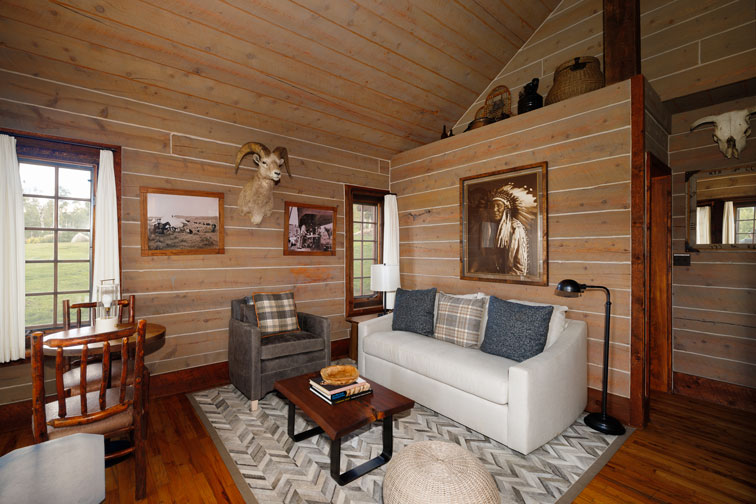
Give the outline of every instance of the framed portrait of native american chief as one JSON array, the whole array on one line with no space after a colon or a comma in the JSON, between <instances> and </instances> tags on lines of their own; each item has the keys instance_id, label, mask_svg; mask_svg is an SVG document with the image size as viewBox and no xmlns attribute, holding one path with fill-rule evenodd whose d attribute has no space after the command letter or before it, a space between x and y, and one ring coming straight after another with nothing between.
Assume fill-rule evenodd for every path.
<instances>
[{"instance_id":1,"label":"framed portrait of native american chief","mask_svg":"<svg viewBox=\"0 0 756 504\"><path fill-rule=\"evenodd\" d=\"M547 230L547 162L523 166L460 178L460 279L471 280L541 285L548 285Z\"/></svg>"}]
</instances>

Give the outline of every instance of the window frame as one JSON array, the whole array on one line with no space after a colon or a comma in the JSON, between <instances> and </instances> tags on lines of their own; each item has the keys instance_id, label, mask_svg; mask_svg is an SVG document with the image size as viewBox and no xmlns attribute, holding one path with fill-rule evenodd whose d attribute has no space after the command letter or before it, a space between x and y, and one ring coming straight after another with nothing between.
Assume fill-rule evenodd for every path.
<instances>
[{"instance_id":1,"label":"window frame","mask_svg":"<svg viewBox=\"0 0 756 504\"><path fill-rule=\"evenodd\" d=\"M96 184L99 173L99 159L101 150L109 150L113 152L113 157L118 227L118 237L119 251L123 251L122 234L122 197L121 178L122 148L117 145L87 141L4 128L0 128L0 133L16 138L16 152L18 158L31 159L52 164L88 164L94 166L93 192L95 203L92 208L91 216L90 257L90 286L94 267L94 249L96 209ZM62 323L57 324L53 318L53 326L35 329L40 330L47 334L61 329ZM122 253L119 253L119 274L122 279ZM30 343L29 336L32 330L27 327L27 349Z\"/></svg>"},{"instance_id":2,"label":"window frame","mask_svg":"<svg viewBox=\"0 0 756 504\"><path fill-rule=\"evenodd\" d=\"M383 308L383 293L377 292L371 297L355 297L353 293L354 269L354 240L353 227L354 221L353 204L375 204L378 208L376 217L378 224L376 229L378 240L378 247L376 260L379 265L382 261L384 237L384 221L383 217L384 197L390 191L356 186L345 185L345 294L346 314L350 317L381 312Z\"/></svg>"},{"instance_id":3,"label":"window frame","mask_svg":"<svg viewBox=\"0 0 756 504\"><path fill-rule=\"evenodd\" d=\"M32 297L53 296L52 324L25 325L25 331L46 330L62 326L58 322L59 301L67 295L82 294L84 290L59 291L59 264L89 263L88 293L92 291L94 222L95 196L97 184L98 164L86 163L63 162L51 159L43 159L22 155L18 155L19 164L34 164L55 167L55 194L51 196L47 195L23 194L23 198L30 197L54 200L53 227L30 227L24 226L24 231L49 231L53 233L53 259L31 260L25 258L25 264L53 264L53 291L31 293L25 292L25 298ZM75 169L91 172L91 178L90 195L89 199L68 197L62 197L59 193L59 171L61 169ZM59 232L88 232L90 236L88 259L60 259L58 254L59 250ZM60 200L67 201L88 201L90 205L89 229L77 228L61 228L59 220L60 214Z\"/></svg>"}]
</instances>

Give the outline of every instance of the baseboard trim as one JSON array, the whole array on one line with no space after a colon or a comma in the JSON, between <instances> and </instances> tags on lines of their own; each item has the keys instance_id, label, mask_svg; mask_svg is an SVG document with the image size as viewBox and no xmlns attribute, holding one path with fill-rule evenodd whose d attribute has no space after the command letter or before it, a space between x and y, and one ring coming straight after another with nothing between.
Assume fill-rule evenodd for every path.
<instances>
[{"instance_id":1,"label":"baseboard trim","mask_svg":"<svg viewBox=\"0 0 756 504\"><path fill-rule=\"evenodd\" d=\"M619 396L612 394L608 394L608 398L607 412L610 416L614 417L626 425L630 425L630 418L631 402L629 398ZM593 412L601 412L602 391L588 387L588 403L586 407L586 411Z\"/></svg>"},{"instance_id":2,"label":"baseboard trim","mask_svg":"<svg viewBox=\"0 0 756 504\"><path fill-rule=\"evenodd\" d=\"M223 362L156 375L152 375L150 381L150 398L156 398L179 394L184 394L224 385L230 383L228 368L228 362ZM0 424L4 430L12 430L22 428L31 428L32 403L31 399L7 404L0 405ZM56 395L51 395L46 398L48 402L55 400Z\"/></svg>"},{"instance_id":3,"label":"baseboard trim","mask_svg":"<svg viewBox=\"0 0 756 504\"><path fill-rule=\"evenodd\" d=\"M677 372L673 372L673 393L684 396L726 406L745 411L756 412L756 389L743 386Z\"/></svg>"}]
</instances>

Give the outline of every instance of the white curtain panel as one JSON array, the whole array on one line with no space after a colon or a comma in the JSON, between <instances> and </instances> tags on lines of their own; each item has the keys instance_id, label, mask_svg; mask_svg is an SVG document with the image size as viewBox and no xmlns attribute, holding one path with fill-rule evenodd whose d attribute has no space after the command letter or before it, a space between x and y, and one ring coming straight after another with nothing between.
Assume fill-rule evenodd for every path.
<instances>
[{"instance_id":1,"label":"white curtain panel","mask_svg":"<svg viewBox=\"0 0 756 504\"><path fill-rule=\"evenodd\" d=\"M91 299L96 300L97 287L102 280L114 279L120 286L119 261L118 225L116 193L113 155L112 151L102 150L100 154L95 209L94 247L93 268L93 279Z\"/></svg>"},{"instance_id":2,"label":"white curtain panel","mask_svg":"<svg viewBox=\"0 0 756 504\"><path fill-rule=\"evenodd\" d=\"M696 244L710 244L711 242L710 232L711 226L711 206L702 206L697 208L696 235Z\"/></svg>"},{"instance_id":3,"label":"white curtain panel","mask_svg":"<svg viewBox=\"0 0 756 504\"><path fill-rule=\"evenodd\" d=\"M735 244L735 225L734 206L732 201L726 201L724 204L723 218L722 241L723 244Z\"/></svg>"},{"instance_id":4,"label":"white curtain panel","mask_svg":"<svg viewBox=\"0 0 756 504\"><path fill-rule=\"evenodd\" d=\"M25 358L25 263L24 240L23 193L16 150L16 139L6 135L0 135L0 224L3 230L0 251L0 363Z\"/></svg>"},{"instance_id":5,"label":"white curtain panel","mask_svg":"<svg viewBox=\"0 0 756 504\"><path fill-rule=\"evenodd\" d=\"M399 225L397 199L395 195L386 195L384 198L384 233L383 256L383 263L389 265L399 265ZM386 309L394 309L395 292L384 293Z\"/></svg>"}]
</instances>

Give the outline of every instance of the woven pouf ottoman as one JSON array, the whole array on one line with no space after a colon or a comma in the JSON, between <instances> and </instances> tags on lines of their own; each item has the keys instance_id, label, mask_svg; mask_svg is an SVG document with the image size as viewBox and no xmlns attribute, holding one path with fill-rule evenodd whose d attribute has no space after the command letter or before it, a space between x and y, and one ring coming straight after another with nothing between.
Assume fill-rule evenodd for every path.
<instances>
[{"instance_id":1,"label":"woven pouf ottoman","mask_svg":"<svg viewBox=\"0 0 756 504\"><path fill-rule=\"evenodd\" d=\"M383 504L499 504L500 496L494 479L477 457L460 446L452 443L439 441L425 441L412 444L406 447L389 462L383 484Z\"/></svg>"}]
</instances>

